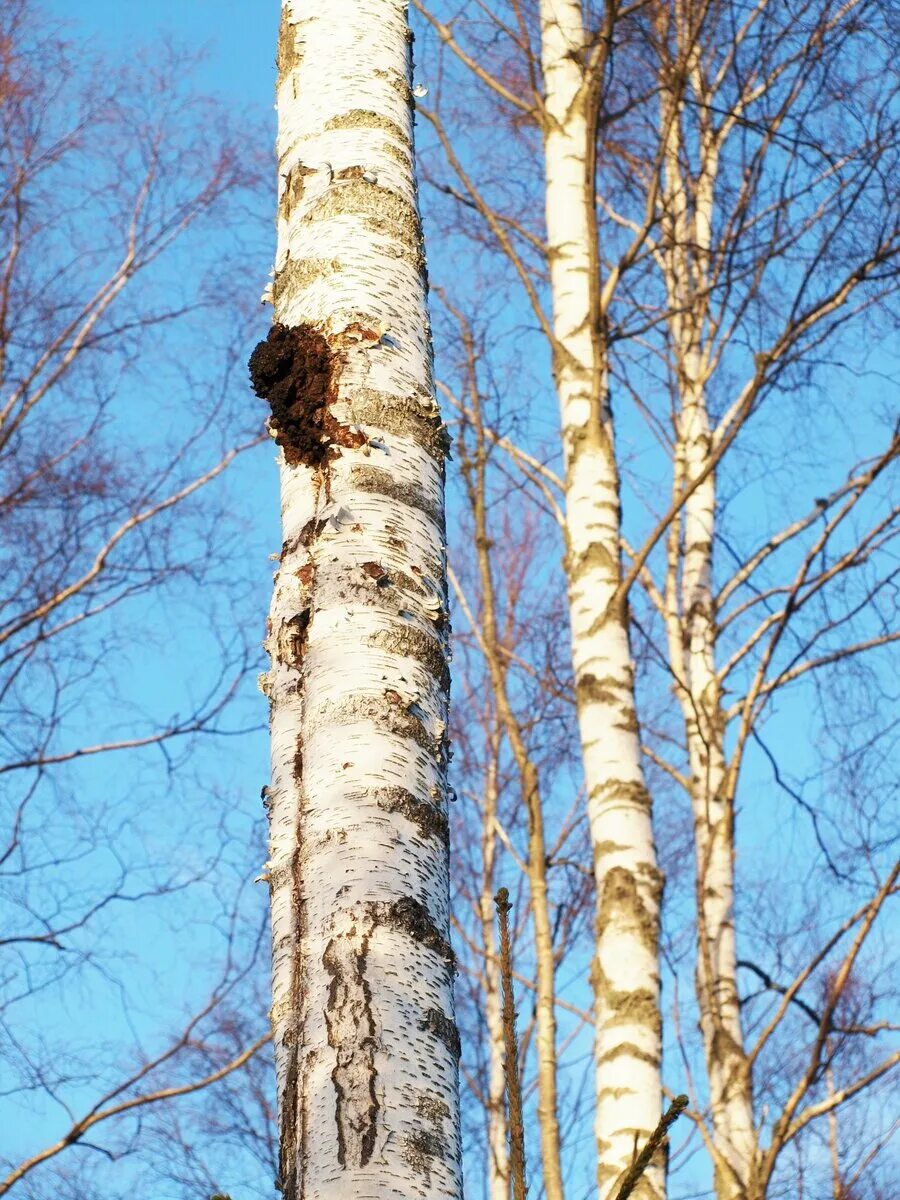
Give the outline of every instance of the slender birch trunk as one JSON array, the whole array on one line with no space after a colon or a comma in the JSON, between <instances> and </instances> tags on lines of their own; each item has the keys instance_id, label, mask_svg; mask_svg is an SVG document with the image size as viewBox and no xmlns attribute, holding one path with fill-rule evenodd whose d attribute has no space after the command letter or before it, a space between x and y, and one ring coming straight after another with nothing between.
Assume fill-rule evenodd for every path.
<instances>
[{"instance_id":1,"label":"slender birch trunk","mask_svg":"<svg viewBox=\"0 0 900 1200\"><path fill-rule=\"evenodd\" d=\"M479 901L482 940L484 955L484 999L489 1059L487 1109L489 1169L488 1193L490 1200L509 1200L509 1161L505 1093L504 1049L499 954L496 932L495 888L496 832L500 738L499 730L491 729L482 826L482 884Z\"/></svg>"},{"instance_id":2,"label":"slender birch trunk","mask_svg":"<svg viewBox=\"0 0 900 1200\"><path fill-rule=\"evenodd\" d=\"M744 1045L738 996L734 920L734 810L725 750L725 724L716 664L716 618L712 574L716 500L716 474L708 469L713 447L705 390L712 370L709 330L709 267L719 148L708 114L701 110L698 135L701 164L694 178L683 170L682 101L676 98L676 84L663 73L661 131L665 151L661 218L666 240L660 256L666 285L678 409L673 495L691 489L669 540L668 641L685 728L695 840L697 915L697 992L707 1072L716 1160L716 1189L719 1200L750 1200L757 1154L750 1072ZM703 93L695 41L682 14L676 30L678 59L699 94ZM673 119L668 107L673 101L678 107Z\"/></svg>"},{"instance_id":3,"label":"slender birch trunk","mask_svg":"<svg viewBox=\"0 0 900 1200\"><path fill-rule=\"evenodd\" d=\"M554 372L560 402L565 462L570 617L578 711L594 857L597 903L594 975L595 1009L596 1130L599 1196L605 1200L633 1159L636 1139L643 1143L657 1124L661 1111L661 1032L658 955L659 911L662 885L652 833L650 799L644 780L634 696L634 667L629 644L627 602L620 597L620 490L609 401L606 349L600 313L594 194L594 121L590 109L591 83L584 70L586 38L581 5L573 0L541 0L548 249L553 306ZM632 1193L647 1200L664 1195L664 1164L660 1155Z\"/></svg>"},{"instance_id":4,"label":"slender birch trunk","mask_svg":"<svg viewBox=\"0 0 900 1200\"><path fill-rule=\"evenodd\" d=\"M725 724L715 663L715 616L712 589L712 555L715 513L715 485L713 472L694 491L685 504L683 523L680 638L683 646L684 684L679 690L689 758L695 841L697 912L697 991L709 1086L713 1135L717 1154L716 1189L719 1200L749 1200L755 1193L753 1184L757 1151L750 1072L745 1049L738 998L734 917L734 810L724 746ZM688 385L680 420L683 442L684 482L690 486L707 464L712 442L703 391Z\"/></svg>"},{"instance_id":5,"label":"slender birch trunk","mask_svg":"<svg viewBox=\"0 0 900 1200\"><path fill-rule=\"evenodd\" d=\"M500 723L515 760L528 825L528 849L527 864L535 960L535 1051L537 1063L537 1110L543 1184L546 1200L564 1200L558 1105L557 1072L557 1037L554 946L547 881L547 854L539 776L511 702L508 685L509 660L502 652L489 538L485 469L487 452L479 398L476 388L472 400L477 440L473 462L462 446L461 465L474 518L475 541L482 601L481 640Z\"/></svg>"},{"instance_id":6,"label":"slender birch trunk","mask_svg":"<svg viewBox=\"0 0 900 1200\"><path fill-rule=\"evenodd\" d=\"M443 498L445 434L434 398L424 259L414 176L409 32L405 0L285 0L278 52L278 244L273 290L276 325L250 361L255 387L271 404L270 430L281 448L283 546L275 581L267 643L272 665L262 684L271 704L270 880L273 932L273 1022L281 1144L280 1188L286 1200L413 1196L434 1200L461 1197L458 1085L459 1038L453 1017L453 955L448 941L447 768L448 641Z\"/></svg>"}]
</instances>

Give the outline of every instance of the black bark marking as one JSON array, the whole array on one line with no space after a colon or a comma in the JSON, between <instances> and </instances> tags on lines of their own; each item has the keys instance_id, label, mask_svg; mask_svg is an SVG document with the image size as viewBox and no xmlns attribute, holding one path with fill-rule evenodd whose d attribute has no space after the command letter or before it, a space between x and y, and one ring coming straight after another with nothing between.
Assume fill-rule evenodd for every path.
<instances>
[{"instance_id":1,"label":"black bark marking","mask_svg":"<svg viewBox=\"0 0 900 1200\"><path fill-rule=\"evenodd\" d=\"M384 923L402 931L413 940L426 947L440 957L450 966L451 970L455 968L455 957L449 942L433 921L426 906L411 896L406 896L386 905L379 905L379 916Z\"/></svg>"},{"instance_id":2,"label":"black bark marking","mask_svg":"<svg viewBox=\"0 0 900 1200\"><path fill-rule=\"evenodd\" d=\"M461 1040L456 1023L439 1009L433 1008L427 1010L419 1026L421 1031L430 1033L447 1047L457 1063L461 1057Z\"/></svg>"},{"instance_id":3,"label":"black bark marking","mask_svg":"<svg viewBox=\"0 0 900 1200\"><path fill-rule=\"evenodd\" d=\"M328 523L327 520L319 518L311 518L302 528L300 532L297 536L297 544L309 548L326 528Z\"/></svg>"},{"instance_id":4,"label":"black bark marking","mask_svg":"<svg viewBox=\"0 0 900 1200\"><path fill-rule=\"evenodd\" d=\"M307 936L308 922L303 881L302 829L304 812L304 801L300 781L302 766L301 742L298 737L294 765L300 799L295 847L291 862L292 900L295 907L296 919L293 965L289 991L290 1010L297 1020L285 1032L282 1044L288 1055L284 1090L279 1103L280 1137L279 1142L279 1174L277 1185L284 1200L301 1200L304 1190L303 1174L307 1156L307 1102L300 1060L306 1011L306 993L302 948Z\"/></svg>"},{"instance_id":5,"label":"black bark marking","mask_svg":"<svg viewBox=\"0 0 900 1200\"><path fill-rule=\"evenodd\" d=\"M375 798L379 807L387 813L399 813L416 826L423 838L436 838L445 848L449 842L448 819L437 805L420 799L407 790L400 787L387 787L377 790Z\"/></svg>"},{"instance_id":6,"label":"black bark marking","mask_svg":"<svg viewBox=\"0 0 900 1200\"><path fill-rule=\"evenodd\" d=\"M287 653L286 658L289 664L296 668L300 668L308 639L308 631L311 618L311 608L305 608L285 622L286 646Z\"/></svg>"},{"instance_id":7,"label":"black bark marking","mask_svg":"<svg viewBox=\"0 0 900 1200\"><path fill-rule=\"evenodd\" d=\"M579 703L592 703L613 705L622 703L621 697L624 690L623 681L616 677L606 676L599 678L591 673L586 673L577 680L576 687Z\"/></svg>"},{"instance_id":8,"label":"black bark marking","mask_svg":"<svg viewBox=\"0 0 900 1200\"><path fill-rule=\"evenodd\" d=\"M368 948L368 933L361 933L355 927L347 934L330 940L323 955L323 964L331 979L325 1014L329 1043L335 1051L336 1063L331 1075L336 1095L335 1115L336 1119L339 1163L342 1167L361 1168L370 1161L375 1145L379 1104L376 1093L376 1071L374 1059L376 1047L375 1025L371 1001L371 991L365 976Z\"/></svg>"},{"instance_id":9,"label":"black bark marking","mask_svg":"<svg viewBox=\"0 0 900 1200\"><path fill-rule=\"evenodd\" d=\"M298 1048L295 1043L290 1049L285 1085L280 1107L280 1153L278 1187L285 1200L297 1200L298 1195L297 1184L297 1120L299 1103L298 1068Z\"/></svg>"}]
</instances>

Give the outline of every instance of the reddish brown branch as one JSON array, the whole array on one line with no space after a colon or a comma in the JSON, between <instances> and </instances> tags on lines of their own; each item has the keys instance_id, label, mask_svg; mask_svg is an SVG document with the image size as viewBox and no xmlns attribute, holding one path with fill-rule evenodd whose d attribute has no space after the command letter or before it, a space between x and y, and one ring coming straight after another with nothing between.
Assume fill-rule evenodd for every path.
<instances>
[{"instance_id":1,"label":"reddish brown branch","mask_svg":"<svg viewBox=\"0 0 900 1200\"><path fill-rule=\"evenodd\" d=\"M511 956L508 915L511 910L508 889L502 888L496 893L495 900L497 909L500 939L500 958L503 1001L503 1011L502 1015L505 1047L505 1068L509 1119L510 1169L514 1200L526 1200L524 1128L516 1030L516 1015L513 992Z\"/></svg>"}]
</instances>

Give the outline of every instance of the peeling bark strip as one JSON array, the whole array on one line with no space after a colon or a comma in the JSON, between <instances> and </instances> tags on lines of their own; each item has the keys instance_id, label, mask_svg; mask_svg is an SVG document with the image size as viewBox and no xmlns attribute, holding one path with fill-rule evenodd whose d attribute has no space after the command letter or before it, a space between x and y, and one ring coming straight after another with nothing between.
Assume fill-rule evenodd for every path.
<instances>
[{"instance_id":1,"label":"peeling bark strip","mask_svg":"<svg viewBox=\"0 0 900 1200\"><path fill-rule=\"evenodd\" d=\"M434 396L422 237L413 171L410 40L405 0L284 0L278 55L278 243L272 288L276 320L249 362L253 388L270 405L269 429L279 450L283 533L266 643L272 665L260 683L271 702L272 780L268 789L273 965L272 1019L280 1125L280 1187L285 1200L344 1200L351 1196L414 1195L420 1200L461 1200L458 1076L459 1038L453 1018L454 961L449 941L447 802L449 656L443 488L448 437Z\"/></svg>"},{"instance_id":2,"label":"peeling bark strip","mask_svg":"<svg viewBox=\"0 0 900 1200\"><path fill-rule=\"evenodd\" d=\"M337 1062L332 1074L336 1097L335 1117L337 1126L338 1160L341 1166L365 1166L371 1158L375 1143L378 1102L376 1092L375 1027L371 1003L371 992L365 976L369 943L367 935L358 935L355 927L349 935L329 941L323 957L323 965L331 980L325 1016L329 1043L334 1050Z\"/></svg>"}]
</instances>

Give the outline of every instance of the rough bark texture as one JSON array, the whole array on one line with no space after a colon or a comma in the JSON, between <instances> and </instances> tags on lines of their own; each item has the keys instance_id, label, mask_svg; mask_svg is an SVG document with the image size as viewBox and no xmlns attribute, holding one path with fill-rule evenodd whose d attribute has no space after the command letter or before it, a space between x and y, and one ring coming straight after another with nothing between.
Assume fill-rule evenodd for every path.
<instances>
[{"instance_id":1,"label":"rough bark texture","mask_svg":"<svg viewBox=\"0 0 900 1200\"><path fill-rule=\"evenodd\" d=\"M443 506L445 434L434 398L423 251L413 166L409 28L404 0L285 0L278 56L278 246L272 291L277 322L251 362L254 387L271 404L270 430L281 450L283 546L276 575L267 643L272 667L261 682L271 704L272 784L268 791L273 939L273 1023L281 1136L280 1187L286 1200L461 1196L458 1090L459 1040L453 1018L453 958L448 939L447 768L448 637Z\"/></svg>"},{"instance_id":2,"label":"rough bark texture","mask_svg":"<svg viewBox=\"0 0 900 1200\"><path fill-rule=\"evenodd\" d=\"M596 1129L599 1195L606 1200L632 1161L636 1141L643 1143L658 1123L661 1112L658 940L661 885L651 826L650 800L644 781L634 697L634 668L629 644L627 606L614 600L620 583L620 492L608 395L606 348L600 314L593 184L593 122L590 111L590 86L582 67L587 40L580 5L572 0L541 0L542 56L545 96L546 212L555 340L554 369L561 410L566 472L569 602L575 679L597 890L596 957L594 967L595 1009ZM648 1200L663 1195L665 1183L661 1153L643 1176L634 1194Z\"/></svg>"}]
</instances>

